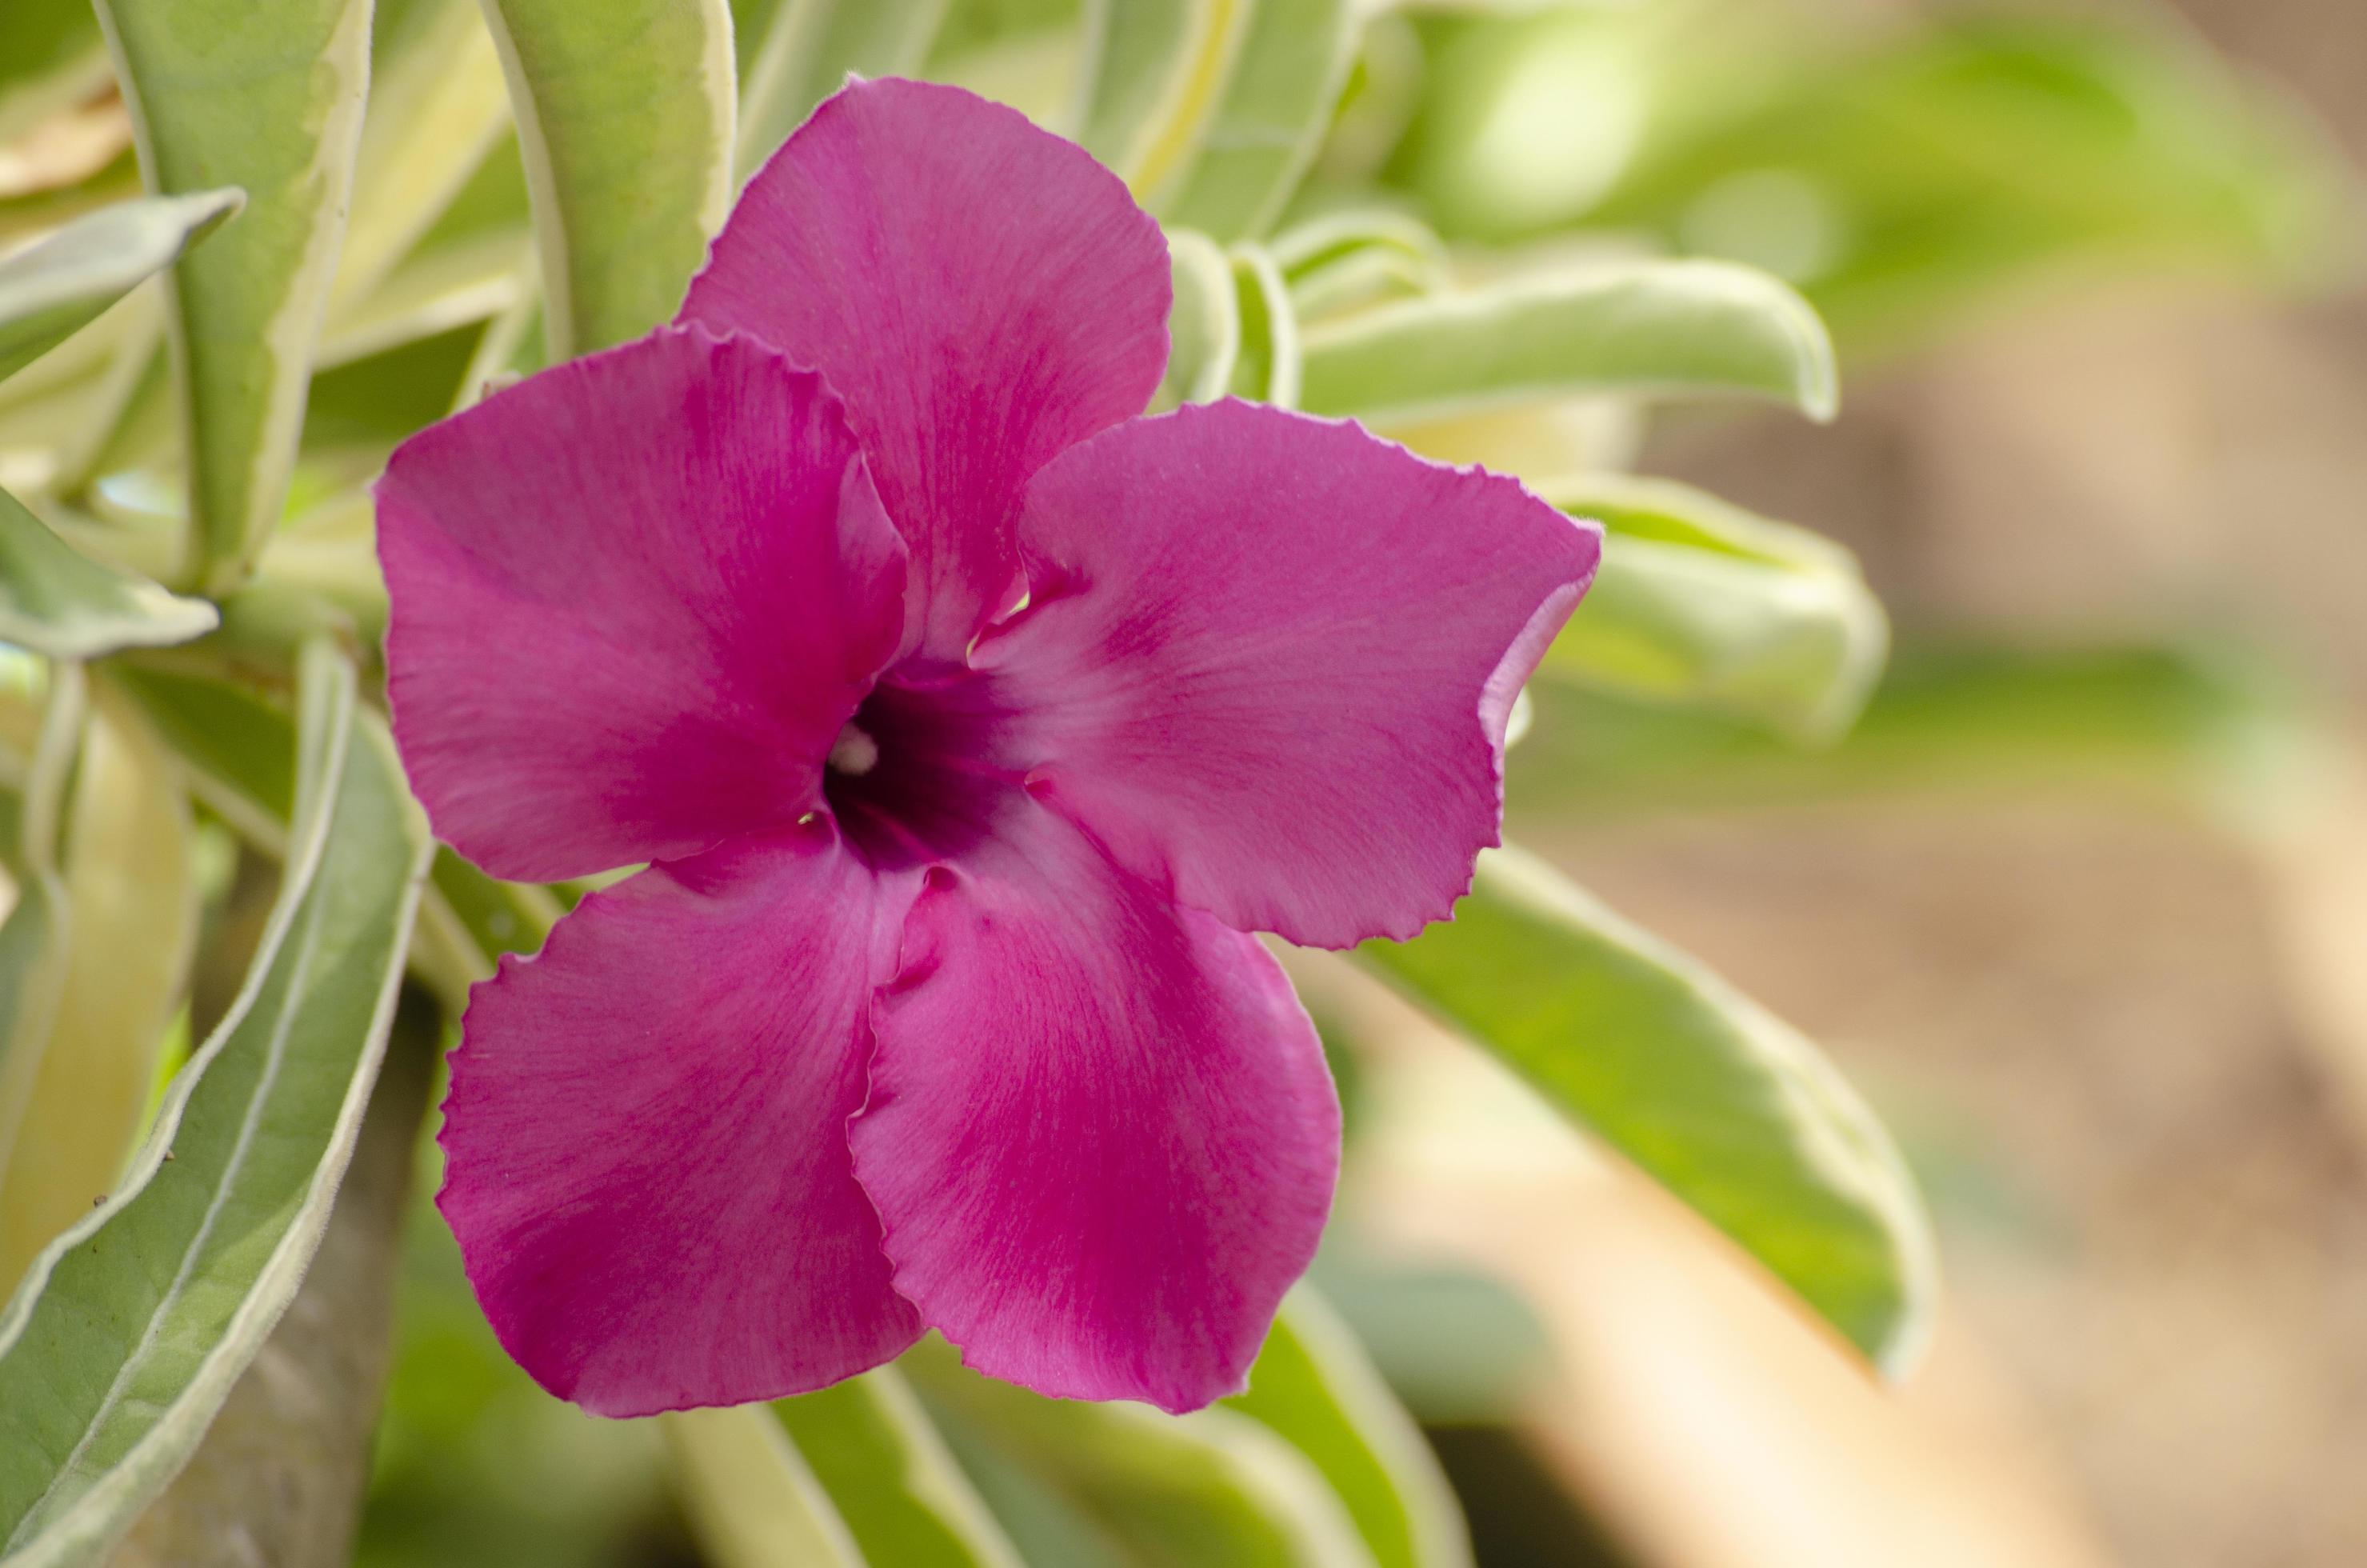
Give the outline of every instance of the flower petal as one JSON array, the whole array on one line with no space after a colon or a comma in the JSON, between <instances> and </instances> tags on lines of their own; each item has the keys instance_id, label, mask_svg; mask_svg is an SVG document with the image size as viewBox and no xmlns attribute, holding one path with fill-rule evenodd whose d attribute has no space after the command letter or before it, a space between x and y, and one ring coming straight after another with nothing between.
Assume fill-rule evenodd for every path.
<instances>
[{"instance_id":1,"label":"flower petal","mask_svg":"<svg viewBox=\"0 0 2367 1568\"><path fill-rule=\"evenodd\" d=\"M1257 941L1185 909L1113 865L1082 834L1051 813L1030 810L1026 827L930 876L906 923L900 973L877 1004L870 1100L850 1128L858 1177L881 1213L897 1289L981 1371L1059 1397L1141 1399L1180 1413L1240 1389L1282 1295L1312 1258L1338 1164L1339 1108L1315 1032L1279 969Z\"/></svg>"},{"instance_id":2,"label":"flower petal","mask_svg":"<svg viewBox=\"0 0 2367 1568\"><path fill-rule=\"evenodd\" d=\"M748 332L822 372L846 401L889 513L903 531L913 559L907 644L939 661L958 660L984 619L1007 606L1017 574L1010 531L1029 476L1062 449L1142 410L1163 371L1171 280L1163 237L1117 179L1080 149L1032 125L1021 114L957 88L886 79L854 84L825 102L750 182L690 290L680 319Z\"/></svg>"},{"instance_id":3,"label":"flower petal","mask_svg":"<svg viewBox=\"0 0 2367 1568\"><path fill-rule=\"evenodd\" d=\"M982 639L973 659L1017 711L1007 762L1031 768L1030 790L1086 825L1122 864L1240 929L1269 929L1300 944L1341 947L1375 935L1409 937L1468 889L1477 852L1499 841L1502 737L1512 699L1592 577L1600 530L1568 518L1511 480L1427 462L1354 426L1229 401L1136 421L1072 449L1037 476L1019 533L1035 600L1016 620Z\"/></svg>"},{"instance_id":4,"label":"flower petal","mask_svg":"<svg viewBox=\"0 0 2367 1568\"><path fill-rule=\"evenodd\" d=\"M392 605L387 653L394 728L411 779L441 836L495 876L542 881L699 851L734 834L786 826L819 801L821 763L840 727L901 635L902 548L872 491L838 404L818 379L760 346L673 330L547 371L414 437L396 451L379 487L379 543Z\"/></svg>"},{"instance_id":5,"label":"flower petal","mask_svg":"<svg viewBox=\"0 0 2367 1568\"><path fill-rule=\"evenodd\" d=\"M437 1200L459 1239L479 1300L505 1347L548 1391L609 1416L762 1400L820 1387L893 1358L920 1332L917 1315L891 1289L876 1215L852 1175L844 1120L864 1100L876 929L889 933L877 957L891 958L897 903L821 824L768 840L745 839L692 860L651 869L590 898L558 924L538 958L508 960L472 996L444 1109L447 1178Z\"/></svg>"}]
</instances>

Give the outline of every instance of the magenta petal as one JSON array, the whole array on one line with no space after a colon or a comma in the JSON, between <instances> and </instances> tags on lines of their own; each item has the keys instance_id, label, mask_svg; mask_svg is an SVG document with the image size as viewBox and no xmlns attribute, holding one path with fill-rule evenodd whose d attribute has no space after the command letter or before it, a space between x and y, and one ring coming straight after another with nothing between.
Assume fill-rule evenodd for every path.
<instances>
[{"instance_id":1,"label":"magenta petal","mask_svg":"<svg viewBox=\"0 0 2367 1568\"><path fill-rule=\"evenodd\" d=\"M1171 284L1163 237L1118 180L1080 149L1035 127L1018 113L953 87L889 80L854 84L825 102L750 182L690 291L680 319L748 332L821 371L845 399L885 504L912 549L909 644L939 660L958 660L983 619L1003 608L1016 574L1009 531L1029 476L1063 448L1141 411L1163 370Z\"/></svg>"},{"instance_id":2,"label":"magenta petal","mask_svg":"<svg viewBox=\"0 0 2367 1568\"><path fill-rule=\"evenodd\" d=\"M1511 480L1427 462L1353 426L1229 402L1130 423L1070 450L1036 478L1019 534L1036 603L1011 625L982 639L975 658L1022 715L1006 760L1028 767L1036 796L1086 824L1120 863L1240 929L1271 929L1299 944L1340 947L1376 934L1402 938L1447 913L1500 830L1501 744L1511 702L1593 575L1600 533L1568 518Z\"/></svg>"},{"instance_id":3,"label":"magenta petal","mask_svg":"<svg viewBox=\"0 0 2367 1568\"><path fill-rule=\"evenodd\" d=\"M1256 940L1167 902L1058 817L1038 811L1020 834L934 873L907 920L900 977L876 1006L871 1099L850 1128L858 1176L882 1215L897 1289L981 1371L1060 1397L1141 1399L1180 1413L1240 1390L1282 1295L1311 1260L1331 1195L1338 1161L1339 1108L1315 1032L1277 966Z\"/></svg>"},{"instance_id":4,"label":"magenta petal","mask_svg":"<svg viewBox=\"0 0 2367 1568\"><path fill-rule=\"evenodd\" d=\"M392 606L387 655L394 728L412 782L442 837L496 876L545 881L701 850L734 834L785 826L818 802L821 761L871 676L893 653L902 630L903 550L872 491L838 404L818 380L758 345L674 330L545 372L416 436L396 451L379 487L379 542Z\"/></svg>"},{"instance_id":5,"label":"magenta petal","mask_svg":"<svg viewBox=\"0 0 2367 1568\"><path fill-rule=\"evenodd\" d=\"M472 994L444 1110L447 1178L439 1197L486 1314L509 1353L550 1392L609 1416L767 1399L822 1386L893 1358L920 1332L916 1313L892 1290L875 1212L853 1176L844 1122L864 1099L875 929L896 930L894 902L821 824L769 840L744 840L685 863L651 869L589 899L558 924L538 958L510 960Z\"/></svg>"}]
</instances>

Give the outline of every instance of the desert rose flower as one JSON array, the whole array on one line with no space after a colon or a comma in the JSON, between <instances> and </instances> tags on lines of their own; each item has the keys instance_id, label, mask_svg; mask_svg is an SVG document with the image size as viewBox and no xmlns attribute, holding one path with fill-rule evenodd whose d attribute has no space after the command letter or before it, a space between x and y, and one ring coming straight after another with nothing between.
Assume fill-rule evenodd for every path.
<instances>
[{"instance_id":1,"label":"desert rose flower","mask_svg":"<svg viewBox=\"0 0 2367 1568\"><path fill-rule=\"evenodd\" d=\"M1056 1394L1194 1408L1240 1388L1278 1302L1314 1251L1337 1172L1338 1108L1315 1033L1257 931L1329 948L1445 917L1500 826L1502 733L1514 695L1592 575L1598 539L1506 479L1428 463L1352 426L1231 402L1140 418L1164 366L1170 269L1159 228L1089 156L1007 110L948 87L859 83L825 103L750 185L673 329L538 375L405 443L378 490L393 724L413 782L442 837L495 876L545 881L648 862L561 920L538 957L507 959L472 997L446 1106L444 1210L502 1343L549 1391L611 1415L757 1400L813 1389L887 1360L934 1326L981 1371Z\"/></svg>"}]
</instances>

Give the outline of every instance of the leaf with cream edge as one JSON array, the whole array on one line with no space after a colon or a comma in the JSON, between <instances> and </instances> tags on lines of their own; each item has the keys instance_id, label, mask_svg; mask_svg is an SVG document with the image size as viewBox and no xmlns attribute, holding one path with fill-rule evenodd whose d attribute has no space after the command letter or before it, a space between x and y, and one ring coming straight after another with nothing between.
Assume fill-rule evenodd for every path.
<instances>
[{"instance_id":1,"label":"leaf with cream edge","mask_svg":"<svg viewBox=\"0 0 2367 1568\"><path fill-rule=\"evenodd\" d=\"M68 960L69 908L65 885L58 868L57 846L87 707L87 676L79 663L53 663L14 823L17 839L6 859L16 897L0 926L0 1149L11 1144L33 1094L47 1041L63 994Z\"/></svg>"},{"instance_id":2,"label":"leaf with cream edge","mask_svg":"<svg viewBox=\"0 0 2367 1568\"><path fill-rule=\"evenodd\" d=\"M127 648L169 646L199 637L219 624L219 611L207 601L173 595L157 585L89 559L57 537L41 520L5 491L0 491L0 640L55 659L90 659Z\"/></svg>"},{"instance_id":3,"label":"leaf with cream edge","mask_svg":"<svg viewBox=\"0 0 2367 1568\"><path fill-rule=\"evenodd\" d=\"M815 1392L776 1402L770 1408L868 1562L911 1568L1020 1568L1021 1558L953 1458L900 1372L889 1366Z\"/></svg>"},{"instance_id":4,"label":"leaf with cream edge","mask_svg":"<svg viewBox=\"0 0 2367 1568\"><path fill-rule=\"evenodd\" d=\"M1029 1562L1095 1562L1168 1568L1370 1568L1374 1562L1343 1505L1307 1458L1259 1423L1220 1407L1176 1418L1127 1401L1101 1403L1050 1399L968 1372L950 1346L932 1336L899 1361L989 1506Z\"/></svg>"},{"instance_id":5,"label":"leaf with cream edge","mask_svg":"<svg viewBox=\"0 0 2367 1568\"><path fill-rule=\"evenodd\" d=\"M1169 229L1166 233L1171 257L1172 293L1169 323L1170 352L1162 381L1150 407L1157 413L1184 403L1208 403L1226 394L1241 346L1241 315L1232 263L1226 253L1205 236L1186 229Z\"/></svg>"},{"instance_id":6,"label":"leaf with cream edge","mask_svg":"<svg viewBox=\"0 0 2367 1568\"><path fill-rule=\"evenodd\" d=\"M1221 242L1260 234L1274 222L1315 156L1348 76L1358 28L1356 7L1348 0L1258 0L1220 100L1197 139L1197 155L1172 189L1157 192L1154 206L1161 219L1198 228Z\"/></svg>"},{"instance_id":7,"label":"leaf with cream edge","mask_svg":"<svg viewBox=\"0 0 2367 1568\"><path fill-rule=\"evenodd\" d=\"M1227 1400L1225 1405L1267 1426L1309 1460L1345 1506L1378 1568L1467 1568L1472 1560L1467 1531L1451 1487L1425 1439L1345 1324L1340 1322L1312 1286L1302 1281L1288 1297L1251 1373L1249 1392Z\"/></svg>"},{"instance_id":8,"label":"leaf with cream edge","mask_svg":"<svg viewBox=\"0 0 2367 1568\"><path fill-rule=\"evenodd\" d=\"M724 0L486 0L486 13L508 83L534 210L549 363L630 340L673 316L731 202L735 86L730 12Z\"/></svg>"},{"instance_id":9,"label":"leaf with cream edge","mask_svg":"<svg viewBox=\"0 0 2367 1568\"><path fill-rule=\"evenodd\" d=\"M1070 115L1074 139L1103 164L1138 188L1145 175L1183 157L1191 126L1210 112L1255 0L1089 0L1083 23L1085 58L1078 73L1076 97Z\"/></svg>"},{"instance_id":10,"label":"leaf with cream edge","mask_svg":"<svg viewBox=\"0 0 2367 1568\"><path fill-rule=\"evenodd\" d=\"M10 141L28 127L83 100L102 88L108 78L107 59L88 0L11 0L0 12L0 144Z\"/></svg>"},{"instance_id":11,"label":"leaf with cream edge","mask_svg":"<svg viewBox=\"0 0 2367 1568\"><path fill-rule=\"evenodd\" d=\"M247 201L236 222L167 274L168 319L188 441L192 538L179 585L219 596L240 582L281 513L296 450L314 346L348 210L368 77L370 0L98 0L98 12L134 125L144 178L153 192L174 196L232 183L243 189Z\"/></svg>"},{"instance_id":12,"label":"leaf with cream edge","mask_svg":"<svg viewBox=\"0 0 2367 1568\"><path fill-rule=\"evenodd\" d=\"M1229 254L1237 301L1238 346L1229 389L1237 395L1285 409L1299 405L1303 373L1300 337L1287 287L1271 257L1257 244L1233 246Z\"/></svg>"},{"instance_id":13,"label":"leaf with cream edge","mask_svg":"<svg viewBox=\"0 0 2367 1568\"><path fill-rule=\"evenodd\" d=\"M120 1191L42 1252L0 1320L0 1546L14 1568L45 1568L97 1558L175 1474L288 1302L323 1230L382 1052L430 841L381 723L358 704L351 666L318 642L301 659L298 805L280 892L245 984L218 1029L179 1075Z\"/></svg>"},{"instance_id":14,"label":"leaf with cream edge","mask_svg":"<svg viewBox=\"0 0 2367 1568\"><path fill-rule=\"evenodd\" d=\"M187 196L140 199L106 207L76 218L43 240L0 259L0 379L14 373L95 319L137 284L168 266L240 209L243 193L233 188L203 191Z\"/></svg>"},{"instance_id":15,"label":"leaf with cream edge","mask_svg":"<svg viewBox=\"0 0 2367 1568\"><path fill-rule=\"evenodd\" d=\"M1448 921L1401 945L1370 941L1355 950L1360 960L1496 1055L1552 1105L1650 1175L1761 1262L1869 1358L1895 1376L1911 1367L1926 1340L1937 1288L1933 1244L1920 1199L1895 1144L1853 1089L1806 1040L1693 960L1625 921L1542 861L1511 848L1483 853L1473 889Z\"/></svg>"},{"instance_id":16,"label":"leaf with cream edge","mask_svg":"<svg viewBox=\"0 0 2367 1568\"><path fill-rule=\"evenodd\" d=\"M91 1209L111 1187L141 1129L168 1022L181 1001L196 941L198 915L191 813L176 763L135 708L101 684L85 728L61 869L67 913L63 983L45 1040L11 1040L9 1050L39 1050L28 1096L11 1138L0 1131L0 1295L11 1290L36 1253Z\"/></svg>"},{"instance_id":17,"label":"leaf with cream edge","mask_svg":"<svg viewBox=\"0 0 2367 1568\"><path fill-rule=\"evenodd\" d=\"M773 15L743 83L739 108L736 169L742 182L756 170L825 97L838 90L851 74L866 77L918 74L944 17L948 0L784 0Z\"/></svg>"},{"instance_id":18,"label":"leaf with cream edge","mask_svg":"<svg viewBox=\"0 0 2367 1568\"><path fill-rule=\"evenodd\" d=\"M763 1405L743 1405L674 1412L656 1418L665 1441L674 1490L706 1558L719 1568L865 1568L866 1560L787 1434Z\"/></svg>"},{"instance_id":19,"label":"leaf with cream edge","mask_svg":"<svg viewBox=\"0 0 2367 1568\"><path fill-rule=\"evenodd\" d=\"M1786 403L1821 421L1838 407L1832 344L1814 312L1795 290L1766 274L1727 263L1651 261L1602 266L1385 305L1306 332L1303 405L1308 412L1386 422L1439 418L1471 411L1594 392L1659 398L1744 395Z\"/></svg>"},{"instance_id":20,"label":"leaf with cream edge","mask_svg":"<svg viewBox=\"0 0 2367 1568\"><path fill-rule=\"evenodd\" d=\"M1843 733L1862 710L1880 676L1888 644L1887 619L1848 551L1810 531L1762 518L1682 483L1616 474L1591 474L1540 484L1545 497L1571 514L1602 522L1607 529L1602 564L1582 616L1574 617L1546 654L1539 673L1610 691L1737 713L1806 744L1826 744Z\"/></svg>"}]
</instances>

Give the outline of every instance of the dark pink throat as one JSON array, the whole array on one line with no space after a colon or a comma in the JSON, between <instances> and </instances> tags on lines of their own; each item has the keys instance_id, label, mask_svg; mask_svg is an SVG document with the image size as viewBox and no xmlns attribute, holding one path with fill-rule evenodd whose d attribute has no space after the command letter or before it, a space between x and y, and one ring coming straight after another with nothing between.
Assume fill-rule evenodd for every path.
<instances>
[{"instance_id":1,"label":"dark pink throat","mask_svg":"<svg viewBox=\"0 0 2367 1568\"><path fill-rule=\"evenodd\" d=\"M895 871L934 861L957 859L989 838L1003 814L1024 805L1023 769L1010 767L1012 715L995 701L991 681L968 670L918 675L889 671L863 701L833 748L824 772L824 798L847 841L876 870Z\"/></svg>"}]
</instances>

